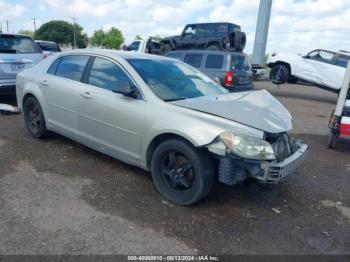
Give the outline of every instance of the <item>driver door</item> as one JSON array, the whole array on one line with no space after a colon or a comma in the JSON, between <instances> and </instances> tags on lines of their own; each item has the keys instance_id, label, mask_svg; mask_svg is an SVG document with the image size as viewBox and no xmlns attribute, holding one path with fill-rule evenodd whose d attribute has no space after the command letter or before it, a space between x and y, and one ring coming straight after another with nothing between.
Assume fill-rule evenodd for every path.
<instances>
[{"instance_id":1,"label":"driver door","mask_svg":"<svg viewBox=\"0 0 350 262\"><path fill-rule=\"evenodd\" d=\"M84 95L80 98L79 107L80 116L79 117L79 130L82 137L89 146L114 157L129 163L139 160L139 156L141 141L141 133L144 128L145 110L146 104L138 90L139 98L132 98L113 92L113 90L118 89L118 83L129 81L131 83L132 81L128 74L117 64L113 61L105 58L95 57L87 74L84 80L85 84L84 91Z\"/></svg>"},{"instance_id":2,"label":"driver door","mask_svg":"<svg viewBox=\"0 0 350 262\"><path fill-rule=\"evenodd\" d=\"M334 57L334 53L329 51L321 50L316 50L311 52L306 56L302 57L302 61L297 66L295 75L300 78L317 84L332 87L334 84L333 78L335 67L333 63Z\"/></svg>"},{"instance_id":3,"label":"driver door","mask_svg":"<svg viewBox=\"0 0 350 262\"><path fill-rule=\"evenodd\" d=\"M186 26L181 36L181 40L177 43L179 47L184 48L191 48L195 44L197 39L196 36L197 27L193 25L189 25L187 26Z\"/></svg>"}]
</instances>

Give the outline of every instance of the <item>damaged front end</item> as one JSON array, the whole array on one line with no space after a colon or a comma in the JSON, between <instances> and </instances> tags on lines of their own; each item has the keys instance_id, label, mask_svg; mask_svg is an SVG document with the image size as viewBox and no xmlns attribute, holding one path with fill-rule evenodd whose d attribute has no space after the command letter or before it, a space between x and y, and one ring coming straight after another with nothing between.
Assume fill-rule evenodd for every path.
<instances>
[{"instance_id":1,"label":"damaged front end","mask_svg":"<svg viewBox=\"0 0 350 262\"><path fill-rule=\"evenodd\" d=\"M253 138L242 135L233 135L232 133L226 132L220 136L207 147L209 151L219 160L218 177L220 182L229 185L233 185L249 178L253 178L263 183L276 183L291 173L301 165L305 157L307 149L307 145L295 140L291 138L285 133L273 134L265 133L264 139Z\"/></svg>"}]
</instances>

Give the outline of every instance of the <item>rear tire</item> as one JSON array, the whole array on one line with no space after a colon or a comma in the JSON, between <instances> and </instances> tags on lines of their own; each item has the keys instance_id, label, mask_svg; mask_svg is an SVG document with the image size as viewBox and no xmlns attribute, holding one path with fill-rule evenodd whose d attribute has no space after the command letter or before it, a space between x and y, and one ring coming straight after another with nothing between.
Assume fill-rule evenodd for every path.
<instances>
[{"instance_id":1,"label":"rear tire","mask_svg":"<svg viewBox=\"0 0 350 262\"><path fill-rule=\"evenodd\" d=\"M162 44L159 50L160 55L164 55L162 56L167 55L165 54L172 50L172 47L168 44L164 44L163 46Z\"/></svg>"},{"instance_id":2,"label":"rear tire","mask_svg":"<svg viewBox=\"0 0 350 262\"><path fill-rule=\"evenodd\" d=\"M280 64L275 64L272 68L269 75L270 81L271 81L275 84L283 84L287 82L290 77L290 73L289 70L286 65Z\"/></svg>"},{"instance_id":3,"label":"rear tire","mask_svg":"<svg viewBox=\"0 0 350 262\"><path fill-rule=\"evenodd\" d=\"M48 132L46 128L46 124L43 112L41 107L40 104L37 99L33 97L30 97L25 100L23 109L24 113L24 118L26 127L30 135L36 138L42 138L46 136L47 136Z\"/></svg>"},{"instance_id":4,"label":"rear tire","mask_svg":"<svg viewBox=\"0 0 350 262\"><path fill-rule=\"evenodd\" d=\"M206 50L211 51L218 51L222 49L222 48L217 45L211 45L207 47Z\"/></svg>"},{"instance_id":5,"label":"rear tire","mask_svg":"<svg viewBox=\"0 0 350 262\"><path fill-rule=\"evenodd\" d=\"M332 133L330 136L328 143L328 148L333 149L335 149L338 139L338 136L336 134Z\"/></svg>"},{"instance_id":6,"label":"rear tire","mask_svg":"<svg viewBox=\"0 0 350 262\"><path fill-rule=\"evenodd\" d=\"M157 147L152 156L151 169L153 181L158 191L168 200L176 204L185 206L193 204L206 197L213 185L214 177L214 171L212 161L208 154L197 149L187 142L181 139L170 139L163 142Z\"/></svg>"}]
</instances>

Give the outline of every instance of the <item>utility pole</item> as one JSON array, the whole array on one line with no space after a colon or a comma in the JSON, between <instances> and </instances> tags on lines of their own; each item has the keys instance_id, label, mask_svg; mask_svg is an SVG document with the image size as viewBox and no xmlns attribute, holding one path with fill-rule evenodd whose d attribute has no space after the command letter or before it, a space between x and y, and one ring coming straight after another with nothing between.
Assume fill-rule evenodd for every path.
<instances>
[{"instance_id":1,"label":"utility pole","mask_svg":"<svg viewBox=\"0 0 350 262\"><path fill-rule=\"evenodd\" d=\"M260 0L259 11L258 16L255 36L253 53L252 62L253 67L259 67L263 66L264 62L266 48L269 25L270 17L271 12L272 0Z\"/></svg>"},{"instance_id":2,"label":"utility pole","mask_svg":"<svg viewBox=\"0 0 350 262\"><path fill-rule=\"evenodd\" d=\"M103 27L101 27L101 39L100 48L102 48L103 36Z\"/></svg>"},{"instance_id":3,"label":"utility pole","mask_svg":"<svg viewBox=\"0 0 350 262\"><path fill-rule=\"evenodd\" d=\"M36 33L36 18L34 18L36 17L32 18L34 27L34 33Z\"/></svg>"},{"instance_id":4,"label":"utility pole","mask_svg":"<svg viewBox=\"0 0 350 262\"><path fill-rule=\"evenodd\" d=\"M9 33L9 21L7 19L6 22L7 33Z\"/></svg>"},{"instance_id":5,"label":"utility pole","mask_svg":"<svg viewBox=\"0 0 350 262\"><path fill-rule=\"evenodd\" d=\"M2 33L2 21L0 21L0 33Z\"/></svg>"},{"instance_id":6,"label":"utility pole","mask_svg":"<svg viewBox=\"0 0 350 262\"><path fill-rule=\"evenodd\" d=\"M78 18L72 17L73 23L73 32L74 44L73 49L77 48L76 47L76 39L75 24L75 20Z\"/></svg>"}]
</instances>

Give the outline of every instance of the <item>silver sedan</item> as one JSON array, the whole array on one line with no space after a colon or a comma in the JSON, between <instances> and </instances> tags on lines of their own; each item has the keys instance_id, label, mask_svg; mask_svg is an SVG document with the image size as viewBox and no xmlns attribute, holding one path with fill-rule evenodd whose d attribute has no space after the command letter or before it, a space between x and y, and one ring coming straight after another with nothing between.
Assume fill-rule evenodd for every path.
<instances>
[{"instance_id":1,"label":"silver sedan","mask_svg":"<svg viewBox=\"0 0 350 262\"><path fill-rule=\"evenodd\" d=\"M165 198L179 205L189 205L195 203L205 197L211 189L215 179L227 185L232 185L249 178L264 183L276 183L296 169L305 157L307 146L289 137L287 133L292 127L292 120L288 111L265 90L232 94L192 67L179 61L159 56L116 51L87 49L61 53L52 56L37 65L18 74L16 90L18 103L24 113L25 124L30 134L37 138L45 137L50 130L72 139L103 153L151 172L155 186Z\"/></svg>"}]
</instances>

